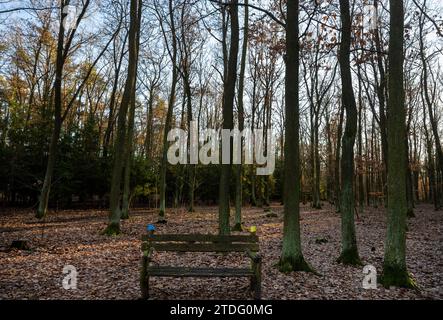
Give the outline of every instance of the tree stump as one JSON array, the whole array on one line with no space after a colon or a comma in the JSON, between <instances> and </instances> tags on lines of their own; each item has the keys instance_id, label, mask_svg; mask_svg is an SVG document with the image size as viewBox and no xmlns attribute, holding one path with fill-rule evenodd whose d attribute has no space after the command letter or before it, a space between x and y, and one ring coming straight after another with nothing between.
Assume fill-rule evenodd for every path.
<instances>
[{"instance_id":1,"label":"tree stump","mask_svg":"<svg viewBox=\"0 0 443 320\"><path fill-rule=\"evenodd\" d=\"M10 246L10 249L26 250L30 250L30 248L29 244L27 240L22 239L20 240L13 240Z\"/></svg>"}]
</instances>

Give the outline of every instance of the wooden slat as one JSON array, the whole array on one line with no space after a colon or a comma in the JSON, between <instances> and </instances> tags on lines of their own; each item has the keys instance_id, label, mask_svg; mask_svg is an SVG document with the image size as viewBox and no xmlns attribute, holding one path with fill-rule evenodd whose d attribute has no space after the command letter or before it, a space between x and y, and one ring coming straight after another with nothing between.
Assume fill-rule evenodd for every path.
<instances>
[{"instance_id":1,"label":"wooden slat","mask_svg":"<svg viewBox=\"0 0 443 320\"><path fill-rule=\"evenodd\" d=\"M156 234L149 236L146 234L142 236L142 240L145 241L151 240L157 242L169 242L167 241L176 242L244 242L253 243L258 242L258 238L256 234L244 235L224 235L202 234Z\"/></svg>"},{"instance_id":2,"label":"wooden slat","mask_svg":"<svg viewBox=\"0 0 443 320\"><path fill-rule=\"evenodd\" d=\"M188 252L241 252L249 250L252 251L258 251L260 246L256 243L224 243L220 242L216 243L158 243L155 242L150 245L157 251L165 251Z\"/></svg>"},{"instance_id":3,"label":"wooden slat","mask_svg":"<svg viewBox=\"0 0 443 320\"><path fill-rule=\"evenodd\" d=\"M153 266L148 268L148 272L149 276L155 276L178 277L243 277L255 275L251 269L243 268L199 268L179 267L157 266Z\"/></svg>"}]
</instances>

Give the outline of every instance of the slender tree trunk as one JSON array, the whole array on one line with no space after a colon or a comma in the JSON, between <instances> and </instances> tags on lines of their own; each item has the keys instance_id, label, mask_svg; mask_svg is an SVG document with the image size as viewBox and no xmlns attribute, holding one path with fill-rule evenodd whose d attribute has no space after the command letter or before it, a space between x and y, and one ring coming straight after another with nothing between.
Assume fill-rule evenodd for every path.
<instances>
[{"instance_id":1,"label":"slender tree trunk","mask_svg":"<svg viewBox=\"0 0 443 320\"><path fill-rule=\"evenodd\" d=\"M390 0L389 70L389 77L388 84L389 92L387 125L388 133L388 152L389 156L388 163L388 209L387 234L383 267L382 282L385 287L393 286L410 287L415 286L407 271L406 262L406 213L407 209L406 188L406 156L404 139L406 134L405 94L403 85L404 41L404 7L403 0Z\"/></svg>"},{"instance_id":2,"label":"slender tree trunk","mask_svg":"<svg viewBox=\"0 0 443 320\"><path fill-rule=\"evenodd\" d=\"M423 27L424 23L420 17L419 30L420 56L422 61L423 73L422 79L424 99L428 108L429 121L431 126L431 130L433 134L435 143L436 153L436 179L438 182L439 177L443 177L443 151L439 134L437 119L435 119L434 110L436 107L431 99L429 92L428 76L428 72L427 60L425 54L424 40ZM437 200L437 208L440 208L443 204L443 195L442 188L438 188L439 184L437 181L437 185L434 191L435 191Z\"/></svg>"},{"instance_id":3,"label":"slender tree trunk","mask_svg":"<svg viewBox=\"0 0 443 320\"><path fill-rule=\"evenodd\" d=\"M330 204L333 203L333 177L334 173L333 166L333 152L332 148L331 129L329 114L326 112L326 127L327 149L327 199Z\"/></svg>"},{"instance_id":4,"label":"slender tree trunk","mask_svg":"<svg viewBox=\"0 0 443 320\"><path fill-rule=\"evenodd\" d=\"M414 142L414 149L413 153L414 163L414 169L412 173L412 177L413 183L412 181L413 189L413 193L414 195L413 200L417 203L421 201L419 186L419 179L420 169L418 169L415 165L419 160L420 157L418 153L417 146L418 135L416 126L414 124L414 138L413 136Z\"/></svg>"},{"instance_id":5,"label":"slender tree trunk","mask_svg":"<svg viewBox=\"0 0 443 320\"><path fill-rule=\"evenodd\" d=\"M223 122L223 129L233 129L233 113L235 92L237 73L237 65L239 46L239 28L237 0L230 0L231 33L230 45L228 63L226 82L225 80L224 84ZM232 152L230 154L230 164L221 164L221 168L219 192L219 232L221 235L230 234L230 227L229 223L230 213L230 179L232 163ZM230 139L230 149L232 150L232 139Z\"/></svg>"},{"instance_id":6,"label":"slender tree trunk","mask_svg":"<svg viewBox=\"0 0 443 320\"><path fill-rule=\"evenodd\" d=\"M361 262L359 258L356 238L354 217L355 209L354 187L353 183L354 177L354 149L357 127L357 111L355 99L352 87L352 81L350 65L351 22L349 0L340 0L340 7L342 30L339 59L342 83L342 103L346 111L346 119L345 130L342 141L343 147L341 162L342 185L340 207L342 217L341 221L342 239L342 243L341 254L338 261L347 264L360 264Z\"/></svg>"},{"instance_id":7,"label":"slender tree trunk","mask_svg":"<svg viewBox=\"0 0 443 320\"><path fill-rule=\"evenodd\" d=\"M147 115L146 134L145 139L144 146L146 157L151 158L152 158L152 139L153 135L152 131L153 127L152 121L153 123L153 110L154 94L154 90L152 87L149 93L149 98L147 106Z\"/></svg>"},{"instance_id":8,"label":"slender tree trunk","mask_svg":"<svg viewBox=\"0 0 443 320\"><path fill-rule=\"evenodd\" d=\"M271 126L271 117L272 105L273 95L272 82L271 82L269 91L269 95L265 110L264 133L264 151L267 155L269 147L268 144L268 135L272 133L270 132ZM264 184L264 195L263 202L265 206L265 210L269 212L271 188L270 183L270 179L269 175L262 176Z\"/></svg>"},{"instance_id":9,"label":"slender tree trunk","mask_svg":"<svg viewBox=\"0 0 443 320\"><path fill-rule=\"evenodd\" d=\"M57 47L56 68L54 86L54 126L51 138L48 160L44 181L39 200L39 202L36 214L36 218L42 218L46 215L49 199L51 183L57 156L58 142L60 135L63 121L71 105L75 102L80 90L88 77L92 69L88 72L80 87L66 107L65 113L62 116L62 93L63 71L65 62L72 44L72 41L75 35L80 22L84 16L90 3L90 0L83 1L83 7L75 23L75 28L72 29L65 44L65 34L64 21L68 14L65 10L70 4L70 0L62 0L60 8L60 16L59 31L57 43ZM97 59L105 52L103 50Z\"/></svg>"},{"instance_id":10,"label":"slender tree trunk","mask_svg":"<svg viewBox=\"0 0 443 320\"><path fill-rule=\"evenodd\" d=\"M312 199L311 206L312 208L316 208L316 200L315 202L316 194L316 186L315 171L316 167L315 154L315 140L314 129L315 131L314 124L314 113L313 109L314 109L313 103L311 103L310 112L310 131L309 154L310 161L309 165L310 177L311 195Z\"/></svg>"},{"instance_id":11,"label":"slender tree trunk","mask_svg":"<svg viewBox=\"0 0 443 320\"><path fill-rule=\"evenodd\" d=\"M125 160L125 146L127 135L127 117L128 109L131 103L136 80L137 66L137 43L138 23L140 11L138 0L131 0L130 7L129 47L128 72L118 117L117 136L115 144L115 153L112 174L110 197L110 209L108 225L103 233L109 235L120 234L120 225L121 211L120 206L122 173Z\"/></svg>"},{"instance_id":12,"label":"slender tree trunk","mask_svg":"<svg viewBox=\"0 0 443 320\"><path fill-rule=\"evenodd\" d=\"M138 59L140 36L140 32L142 13L142 0L137 0L139 1L138 8L137 26L136 28L137 32L136 39L136 57L135 78L132 85L131 92L131 99L129 112L128 119L128 126L126 138L125 162L124 171L124 182L122 204L121 219L129 219L129 212L131 191L131 187L130 183L133 154L134 126L135 117L136 99L136 84L137 80L136 77L138 69Z\"/></svg>"},{"instance_id":13,"label":"slender tree trunk","mask_svg":"<svg viewBox=\"0 0 443 320\"><path fill-rule=\"evenodd\" d=\"M337 212L340 212L340 197L341 189L340 166L341 149L342 135L343 128L344 112L345 108L341 102L340 109L339 120L337 132L336 150L335 155L334 179L335 187L335 193L334 197L336 209Z\"/></svg>"},{"instance_id":14,"label":"slender tree trunk","mask_svg":"<svg viewBox=\"0 0 443 320\"><path fill-rule=\"evenodd\" d=\"M299 126L299 27L299 0L287 1L286 49L285 104L285 131L284 186L284 215L283 238L282 251L279 263L279 269L283 272L288 272L301 270L306 271L313 271L305 260L302 253L299 217L300 219L300 210L299 206L300 198L300 177Z\"/></svg>"},{"instance_id":15,"label":"slender tree trunk","mask_svg":"<svg viewBox=\"0 0 443 320\"><path fill-rule=\"evenodd\" d=\"M244 81L246 65L246 60L248 40L249 13L248 0L243 1L245 4L243 39L241 60L240 65L239 83L238 94L238 120L239 130L243 132L244 126L244 105L243 101L244 87ZM241 210L242 206L242 194L243 190L242 185L242 174L243 176L242 164L236 166L236 175L235 177L236 181L235 204L235 214L234 225L233 230L241 231L242 218L242 214ZM243 140L241 143L240 149L243 150Z\"/></svg>"},{"instance_id":16,"label":"slender tree trunk","mask_svg":"<svg viewBox=\"0 0 443 320\"><path fill-rule=\"evenodd\" d=\"M168 109L165 122L164 128L163 145L162 156L160 168L160 195L159 222L164 224L166 221L165 217L166 197L166 181L167 159L167 147L168 145L167 136L171 126L173 112L173 108L175 103L176 88L178 80L177 59L177 42L175 25L174 18L173 5L172 0L169 0L169 14L171 33L172 50L171 54L172 70L171 89L169 97L168 105Z\"/></svg>"},{"instance_id":17,"label":"slender tree trunk","mask_svg":"<svg viewBox=\"0 0 443 320\"><path fill-rule=\"evenodd\" d=\"M129 219L130 194L131 190L130 189L131 167L132 163L133 147L132 143L134 135L134 124L135 102L135 93L134 91L131 101L131 106L129 112L128 119L128 123L129 121L126 140L126 147L124 164L124 181L122 202L121 219Z\"/></svg>"},{"instance_id":18,"label":"slender tree trunk","mask_svg":"<svg viewBox=\"0 0 443 320\"><path fill-rule=\"evenodd\" d=\"M108 123L107 127L105 131L103 146L103 158L107 158L109 150L109 146L111 141L111 137L114 126L114 118L116 102L117 90L118 90L119 78L121 68L123 60L127 36L126 36L122 45L120 56L119 60L115 67L116 68L114 76L114 81L112 89L111 94L109 105L109 110Z\"/></svg>"},{"instance_id":19,"label":"slender tree trunk","mask_svg":"<svg viewBox=\"0 0 443 320\"><path fill-rule=\"evenodd\" d=\"M41 219L46 215L48 206L50 190L52 178L56 160L58 145L58 141L60 136L61 128L61 119L56 113L55 118L53 132L51 138L49 150L48 160L47 164L45 177L39 200L37 212L35 217Z\"/></svg>"},{"instance_id":20,"label":"slender tree trunk","mask_svg":"<svg viewBox=\"0 0 443 320\"><path fill-rule=\"evenodd\" d=\"M252 83L253 81L252 87L251 118L251 130L254 135L255 123L255 116L257 105L257 65L255 65L254 68L254 72L252 78ZM257 206L256 187L256 173L255 166L251 164L250 168L251 168L250 172L251 186L251 205L253 206Z\"/></svg>"},{"instance_id":21,"label":"slender tree trunk","mask_svg":"<svg viewBox=\"0 0 443 320\"><path fill-rule=\"evenodd\" d=\"M429 191L428 198L431 199L435 210L439 210L439 205L437 197L436 187L435 170L432 141L430 137L429 138L430 133L428 132L426 120L426 107L423 103L423 125L425 136L425 140L427 155L427 173L429 182Z\"/></svg>"},{"instance_id":22,"label":"slender tree trunk","mask_svg":"<svg viewBox=\"0 0 443 320\"><path fill-rule=\"evenodd\" d=\"M51 138L49 149L48 159L45 176L39 199L38 208L37 207L36 218L42 219L46 215L49 199L52 178L57 155L58 143L61 131L62 121L62 83L64 63L64 49L65 31L63 22L67 14L63 11L65 7L69 5L69 1L62 2L60 13L60 19L57 46L56 68L54 86L54 126Z\"/></svg>"},{"instance_id":23,"label":"slender tree trunk","mask_svg":"<svg viewBox=\"0 0 443 320\"><path fill-rule=\"evenodd\" d=\"M364 124L365 144L365 152L366 158L365 156L366 161L365 168L365 186L366 206L368 207L370 204L370 198L369 194L371 189L371 166L369 156L369 143L368 136L367 121L366 112L363 113L364 120Z\"/></svg>"},{"instance_id":24,"label":"slender tree trunk","mask_svg":"<svg viewBox=\"0 0 443 320\"><path fill-rule=\"evenodd\" d=\"M189 70L185 70L184 83L186 98L187 113L188 133L188 153L192 152L191 149L192 134L191 129L191 122L193 121L192 106L192 100L191 87L189 77ZM196 164L190 164L188 168L189 203L188 212L194 212L194 205L195 183L195 176Z\"/></svg>"},{"instance_id":25,"label":"slender tree trunk","mask_svg":"<svg viewBox=\"0 0 443 320\"><path fill-rule=\"evenodd\" d=\"M189 41L186 36L186 32L181 31L181 47L182 71L181 73L183 81L184 93L184 98L186 101L188 136L187 156L190 160L192 157L192 152L191 147L193 139L191 124L193 120L192 101L192 96L190 75L192 62L191 53L188 47L188 43ZM194 212L195 179L196 165L191 163L187 166L188 182L188 212ZM185 21L186 1L181 12L181 25L184 29L186 25Z\"/></svg>"},{"instance_id":26,"label":"slender tree trunk","mask_svg":"<svg viewBox=\"0 0 443 320\"><path fill-rule=\"evenodd\" d=\"M320 168L319 143L319 131L318 129L319 125L318 120L318 115L315 115L314 140L314 165L315 163L314 169L315 167L314 174L315 178L314 183L314 195L313 207L317 209L321 209L320 194L320 177L321 173Z\"/></svg>"},{"instance_id":27,"label":"slender tree trunk","mask_svg":"<svg viewBox=\"0 0 443 320\"><path fill-rule=\"evenodd\" d=\"M383 169L381 177L382 179L382 190L385 196L385 206L387 203L388 196L387 191L387 183L386 185L388 170L387 164L388 158L387 136L386 121L386 116L385 107L386 103L387 81L385 74L385 70L383 65L382 46L380 38L380 32L378 26L374 31L375 40L377 55L377 66L379 71L380 77L380 81L377 88L377 94L379 102L379 121L381 142L382 158ZM378 11L378 2L381 0L377 0L373 3Z\"/></svg>"},{"instance_id":28,"label":"slender tree trunk","mask_svg":"<svg viewBox=\"0 0 443 320\"><path fill-rule=\"evenodd\" d=\"M358 166L357 164L358 172L358 192L359 208L360 212L363 212L364 204L365 203L364 198L364 176L363 155L362 127L363 108L362 93L362 86L361 82L362 80L359 73L359 83L358 102L359 106L358 113L358 143L357 147L358 157Z\"/></svg>"},{"instance_id":29,"label":"slender tree trunk","mask_svg":"<svg viewBox=\"0 0 443 320\"><path fill-rule=\"evenodd\" d=\"M405 152L406 162L405 166L406 174L406 184L407 206L407 217L413 217L415 216L413 208L414 208L413 195L412 179L412 175L411 170L409 164L409 144L407 136L405 138Z\"/></svg>"}]
</instances>

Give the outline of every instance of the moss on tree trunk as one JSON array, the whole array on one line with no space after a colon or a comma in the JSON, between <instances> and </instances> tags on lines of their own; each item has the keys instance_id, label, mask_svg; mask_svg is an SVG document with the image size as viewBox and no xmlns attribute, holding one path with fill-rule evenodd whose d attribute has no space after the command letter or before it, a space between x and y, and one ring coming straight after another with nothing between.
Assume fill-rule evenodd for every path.
<instances>
[{"instance_id":1,"label":"moss on tree trunk","mask_svg":"<svg viewBox=\"0 0 443 320\"><path fill-rule=\"evenodd\" d=\"M400 265L396 265L391 263L383 266L383 273L378 280L385 288L389 288L390 286L401 287L412 289L419 289L415 281L409 273L408 273L406 268Z\"/></svg>"},{"instance_id":2,"label":"moss on tree trunk","mask_svg":"<svg viewBox=\"0 0 443 320\"><path fill-rule=\"evenodd\" d=\"M116 222L112 222L108 224L108 225L102 233L104 235L113 236L121 234L120 223Z\"/></svg>"},{"instance_id":3,"label":"moss on tree trunk","mask_svg":"<svg viewBox=\"0 0 443 320\"><path fill-rule=\"evenodd\" d=\"M294 256L290 256L286 257L281 257L278 263L278 267L279 271L285 273L289 273L293 271L300 271L311 272L316 273L314 269L304 260L303 256L293 257Z\"/></svg>"}]
</instances>

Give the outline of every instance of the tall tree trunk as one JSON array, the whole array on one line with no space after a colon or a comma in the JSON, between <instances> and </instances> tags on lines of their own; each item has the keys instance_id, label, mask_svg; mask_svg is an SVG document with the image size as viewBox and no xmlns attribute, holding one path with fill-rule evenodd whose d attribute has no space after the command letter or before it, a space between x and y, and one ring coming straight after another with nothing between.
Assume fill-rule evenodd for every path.
<instances>
[{"instance_id":1,"label":"tall tree trunk","mask_svg":"<svg viewBox=\"0 0 443 320\"><path fill-rule=\"evenodd\" d=\"M428 132L426 120L426 107L423 103L423 125L425 136L425 143L427 155L427 164L426 166L429 183L429 193L428 198L431 199L435 210L439 210L439 205L437 197L435 173L435 168L432 141L430 137L430 133Z\"/></svg>"},{"instance_id":2,"label":"tall tree trunk","mask_svg":"<svg viewBox=\"0 0 443 320\"><path fill-rule=\"evenodd\" d=\"M255 125L255 115L257 107L257 69L257 65L255 65L254 68L254 72L252 76L252 90L251 113L251 131L254 135ZM251 164L250 168L251 168L250 172L251 186L251 205L253 206L257 206L256 187L256 173L255 166Z\"/></svg>"},{"instance_id":3,"label":"tall tree trunk","mask_svg":"<svg viewBox=\"0 0 443 320\"><path fill-rule=\"evenodd\" d=\"M342 103L346 111L346 119L345 130L342 141L343 147L341 161L341 176L342 178L340 207L342 219L341 218L342 243L341 254L337 261L347 264L357 265L361 263L358 252L355 229L354 215L355 209L354 187L353 183L354 175L354 149L357 127L357 112L356 103L352 86L352 81L350 65L351 24L350 9L349 0L340 0L341 26L341 39L339 59L342 83Z\"/></svg>"},{"instance_id":4,"label":"tall tree trunk","mask_svg":"<svg viewBox=\"0 0 443 320\"><path fill-rule=\"evenodd\" d=\"M187 167L188 181L188 212L194 212L195 182L196 166L194 162L194 153L191 147L192 143L197 142L198 144L198 137L194 137L191 128L193 119L192 102L192 96L190 75L192 60L191 53L188 46L188 40L186 36L186 32L181 31L181 48L182 71L181 73L183 81L184 93L184 98L186 102L186 108L188 135L187 155L189 159L192 159ZM185 17L186 9L186 3L185 1L181 13L181 24L182 28L186 27Z\"/></svg>"},{"instance_id":5,"label":"tall tree trunk","mask_svg":"<svg viewBox=\"0 0 443 320\"><path fill-rule=\"evenodd\" d=\"M132 161L134 150L134 122L135 116L136 98L137 82L138 60L138 56L140 48L140 31L142 15L142 0L138 0L138 12L136 44L137 47L135 67L135 78L132 85L131 92L131 103L129 111L128 120L128 130L126 136L125 165L124 178L123 193L122 206L121 219L129 219L129 209L131 197L131 177Z\"/></svg>"},{"instance_id":6,"label":"tall tree trunk","mask_svg":"<svg viewBox=\"0 0 443 320\"><path fill-rule=\"evenodd\" d=\"M69 1L63 1L60 10L60 17L59 30L57 44L57 50L56 65L54 87L54 125L49 148L48 160L46 170L45 176L39 199L38 208L37 207L36 218L42 219L46 215L49 199L52 178L57 155L58 143L61 131L62 121L62 83L64 63L64 50L65 30L63 22L67 15L64 11L65 7L69 5Z\"/></svg>"},{"instance_id":7,"label":"tall tree trunk","mask_svg":"<svg viewBox=\"0 0 443 320\"><path fill-rule=\"evenodd\" d=\"M121 219L129 219L130 194L130 187L131 169L133 154L133 148L134 128L135 106L135 89L131 99L129 114L128 115L128 127L126 139L126 146L124 163L124 181L122 201Z\"/></svg>"},{"instance_id":8,"label":"tall tree trunk","mask_svg":"<svg viewBox=\"0 0 443 320\"><path fill-rule=\"evenodd\" d=\"M136 85L137 79L136 77L138 69L138 58L140 38L140 33L142 13L142 0L137 0L139 1L138 8L137 26L136 28L137 32L136 39L136 58L135 77L131 91L131 97L130 108L128 118L128 126L126 138L126 143L124 173L124 182L122 204L121 219L129 219L129 211L131 191L130 181L134 146L133 147L134 133L135 110L136 106Z\"/></svg>"},{"instance_id":9,"label":"tall tree trunk","mask_svg":"<svg viewBox=\"0 0 443 320\"><path fill-rule=\"evenodd\" d=\"M412 174L409 163L409 142L407 136L406 136L404 140L405 140L405 152L406 162L405 166L406 174L406 185L407 207L407 217L413 217L415 216L413 208L414 208L413 195L412 178Z\"/></svg>"},{"instance_id":10,"label":"tall tree trunk","mask_svg":"<svg viewBox=\"0 0 443 320\"><path fill-rule=\"evenodd\" d=\"M318 116L316 113L315 117L314 126L314 154L313 152L314 158L314 182L313 207L317 209L321 209L320 196L320 167L319 144L319 129Z\"/></svg>"},{"instance_id":11,"label":"tall tree trunk","mask_svg":"<svg viewBox=\"0 0 443 320\"><path fill-rule=\"evenodd\" d=\"M413 157L414 165L414 169L412 173L412 179L413 197L413 201L417 202L417 203L422 200L420 196L419 183L419 177L420 171L417 167L416 169L415 165L418 161L419 163L419 157L420 157L418 153L417 146L418 138L416 125L414 125L414 137L413 135L414 144Z\"/></svg>"},{"instance_id":12,"label":"tall tree trunk","mask_svg":"<svg viewBox=\"0 0 443 320\"><path fill-rule=\"evenodd\" d=\"M237 0L231 0L230 3L229 8L231 20L231 34L229 54L227 70L227 75L224 84L223 123L223 129L233 129L233 113L235 92L237 73L237 65L239 46L239 28ZM232 163L232 152L231 152L229 164L221 164L221 168L219 192L219 232L221 235L230 234L230 227L229 223L230 215L230 179ZM229 139L231 151L232 151L232 139Z\"/></svg>"},{"instance_id":13,"label":"tall tree trunk","mask_svg":"<svg viewBox=\"0 0 443 320\"><path fill-rule=\"evenodd\" d=\"M286 47L285 106L285 131L284 184L284 219L282 251L279 263L279 268L281 272L301 271L313 271L305 260L302 253L300 230L300 210L299 206L300 198L300 178L299 125L299 13L299 0L287 1Z\"/></svg>"},{"instance_id":14,"label":"tall tree trunk","mask_svg":"<svg viewBox=\"0 0 443 320\"><path fill-rule=\"evenodd\" d=\"M311 205L312 208L316 208L316 203L315 198L316 190L315 171L316 167L315 154L315 137L314 132L315 128L314 121L314 108L313 103L311 103L310 110L310 123L309 152L310 164L309 162L310 180L312 202Z\"/></svg>"},{"instance_id":15,"label":"tall tree trunk","mask_svg":"<svg viewBox=\"0 0 443 320\"><path fill-rule=\"evenodd\" d=\"M380 31L378 28L378 23L376 28L374 31L375 40L377 55L377 66L379 71L380 77L380 81L377 87L377 95L379 102L379 120L381 143L383 170L381 175L382 181L382 190L385 196L385 206L387 203L388 196L387 193L387 183L386 185L388 170L387 164L388 158L387 136L386 121L386 115L385 108L386 102L387 84L387 80L385 74L385 70L383 64L382 46L380 38ZM378 10L378 2L381 0L375 0L374 3L376 10Z\"/></svg>"},{"instance_id":16,"label":"tall tree trunk","mask_svg":"<svg viewBox=\"0 0 443 320\"><path fill-rule=\"evenodd\" d=\"M243 1L245 4L243 37L242 52L240 66L239 82L238 93L238 122L239 130L243 132L244 126L244 105L243 101L244 87L244 81L246 65L246 59L248 42L249 10L248 4L248 0ZM241 209L242 207L242 194L243 190L242 185L242 164L236 166L236 173L235 180L236 178L235 207L235 214L234 225L233 230L241 231L242 217ZM240 149L243 150L243 141L240 141L241 144Z\"/></svg>"},{"instance_id":17,"label":"tall tree trunk","mask_svg":"<svg viewBox=\"0 0 443 320\"><path fill-rule=\"evenodd\" d=\"M53 173L55 165L58 146L58 142L61 130L61 118L56 112L55 116L54 125L49 148L48 160L47 164L45 177L41 192L39 199L38 207L36 217L40 219L46 215L48 206L50 190L52 178ZM58 98L53 102L56 104L62 102L57 102Z\"/></svg>"},{"instance_id":18,"label":"tall tree trunk","mask_svg":"<svg viewBox=\"0 0 443 320\"><path fill-rule=\"evenodd\" d=\"M369 159L369 147L368 132L367 121L366 112L363 113L364 125L365 145L365 158L367 161L365 167L365 176L366 180L365 183L365 187L366 193L365 191L366 202L366 206L370 206L370 198L369 194L371 189L371 164L370 164L372 159Z\"/></svg>"},{"instance_id":19,"label":"tall tree trunk","mask_svg":"<svg viewBox=\"0 0 443 320\"><path fill-rule=\"evenodd\" d=\"M129 125L127 123L127 115L131 102L135 85L137 73L137 58L138 52L137 39L139 15L141 10L139 6L138 0L131 0L130 7L129 47L128 72L123 95L118 116L117 136L114 149L115 153L112 174L110 197L110 209L108 225L103 233L109 235L120 234L120 225L121 211L120 206L122 173L125 160L125 147L127 135L127 129Z\"/></svg>"},{"instance_id":20,"label":"tall tree trunk","mask_svg":"<svg viewBox=\"0 0 443 320\"><path fill-rule=\"evenodd\" d=\"M334 198L335 202L336 212L340 212L340 198L341 188L340 167L341 145L342 140L342 136L344 116L344 111L345 109L343 103L341 103L340 108L339 121L337 131L337 136L335 156L334 177L335 190L334 191Z\"/></svg>"},{"instance_id":21,"label":"tall tree trunk","mask_svg":"<svg viewBox=\"0 0 443 320\"><path fill-rule=\"evenodd\" d=\"M360 76L360 71L359 73L359 83L358 102L359 106L358 113L358 143L357 147L358 157L358 166L357 164L358 172L358 192L359 208L360 212L363 212L364 204L364 181L363 152L362 150L363 146L362 135L363 111L362 90L362 86L361 82L362 80Z\"/></svg>"},{"instance_id":22,"label":"tall tree trunk","mask_svg":"<svg viewBox=\"0 0 443 320\"><path fill-rule=\"evenodd\" d=\"M189 154L192 152L191 147L192 140L193 140L191 127L191 123L193 120L192 105L192 101L191 86L189 78L189 69L184 72L184 83L186 98L187 113L188 135L188 150ZM190 164L188 168L189 204L188 208L188 212L194 212L194 205L195 183L195 176L196 164Z\"/></svg>"},{"instance_id":23,"label":"tall tree trunk","mask_svg":"<svg viewBox=\"0 0 443 320\"><path fill-rule=\"evenodd\" d=\"M42 218L46 215L49 199L51 183L57 155L58 144L63 120L70 106L74 103L79 91L89 76L92 69L90 69L78 90L67 106L64 114L62 116L62 86L64 65L69 53L76 31L90 4L90 0L86 0L83 4L83 7L75 23L75 27L71 30L65 44L65 34L64 21L68 14L65 10L70 4L70 0L62 0L60 8L60 14L59 31L57 43L57 47L56 68L54 86L54 127L52 132L47 165L44 182L42 188L36 214L36 218ZM97 59L105 52L103 50Z\"/></svg>"},{"instance_id":24,"label":"tall tree trunk","mask_svg":"<svg viewBox=\"0 0 443 320\"><path fill-rule=\"evenodd\" d=\"M128 35L126 35L123 42L118 62L115 63L115 70L114 79L109 105L109 111L108 122L107 127L105 131L103 146L103 158L107 158L109 150L109 146L111 141L111 137L114 126L114 118L117 92L118 88L120 72L124 56L125 47Z\"/></svg>"},{"instance_id":25,"label":"tall tree trunk","mask_svg":"<svg viewBox=\"0 0 443 320\"><path fill-rule=\"evenodd\" d=\"M428 75L428 71L427 60L425 54L424 39L425 35L423 33L424 21L422 21L422 17L420 17L419 30L420 58L421 57L423 72L422 80L423 88L424 99L428 108L428 113L432 132L434 137L436 152L436 166L437 172L436 177L439 181L439 177L443 177L443 151L439 134L438 128L437 119L435 119L434 110L436 107L433 103L429 93ZM443 200L439 198L443 198L443 194L438 186L438 182L434 191L436 192L438 202L437 207L440 208L443 204Z\"/></svg>"},{"instance_id":26,"label":"tall tree trunk","mask_svg":"<svg viewBox=\"0 0 443 320\"><path fill-rule=\"evenodd\" d=\"M271 113L272 109L273 91L272 87L274 83L270 83L269 95L266 106L265 110L264 133L264 153L269 154L271 148L268 144L268 135L272 134L271 130ZM267 175L262 177L263 179L265 189L264 194L263 202L265 206L265 210L269 212L271 188L270 183L270 179L269 175Z\"/></svg>"},{"instance_id":27,"label":"tall tree trunk","mask_svg":"<svg viewBox=\"0 0 443 320\"><path fill-rule=\"evenodd\" d=\"M153 126L152 121L153 123L153 114L154 92L154 88L149 89L149 96L147 104L147 115L146 134L145 138L144 147L146 157L151 158L152 158L152 147L153 131L152 133Z\"/></svg>"},{"instance_id":28,"label":"tall tree trunk","mask_svg":"<svg viewBox=\"0 0 443 320\"><path fill-rule=\"evenodd\" d=\"M388 208L387 235L386 239L384 260L381 281L385 287L393 286L414 287L414 284L407 271L406 262L406 213L407 209L406 188L406 156L404 139L406 134L405 94L403 85L404 41L404 8L403 0L390 0L390 24L389 47L389 73L388 88L389 92L387 125L388 139Z\"/></svg>"},{"instance_id":29,"label":"tall tree trunk","mask_svg":"<svg viewBox=\"0 0 443 320\"><path fill-rule=\"evenodd\" d=\"M175 23L174 20L173 1L169 0L169 15L171 32L172 52L170 52L170 56L172 64L172 68L171 89L168 102L168 109L167 113L164 127L163 144L162 156L160 168L160 195L159 222L164 224L166 221L165 217L166 197L166 181L167 159L167 147L168 145L167 136L171 126L173 112L173 108L175 103L176 88L178 80L177 51L177 43Z\"/></svg>"},{"instance_id":30,"label":"tall tree trunk","mask_svg":"<svg viewBox=\"0 0 443 320\"><path fill-rule=\"evenodd\" d=\"M329 114L327 110L325 114L326 127L327 149L327 183L326 181L327 186L326 191L327 189L327 199L330 204L333 203L333 177L334 173L333 166L333 152L331 134L331 128Z\"/></svg>"}]
</instances>

